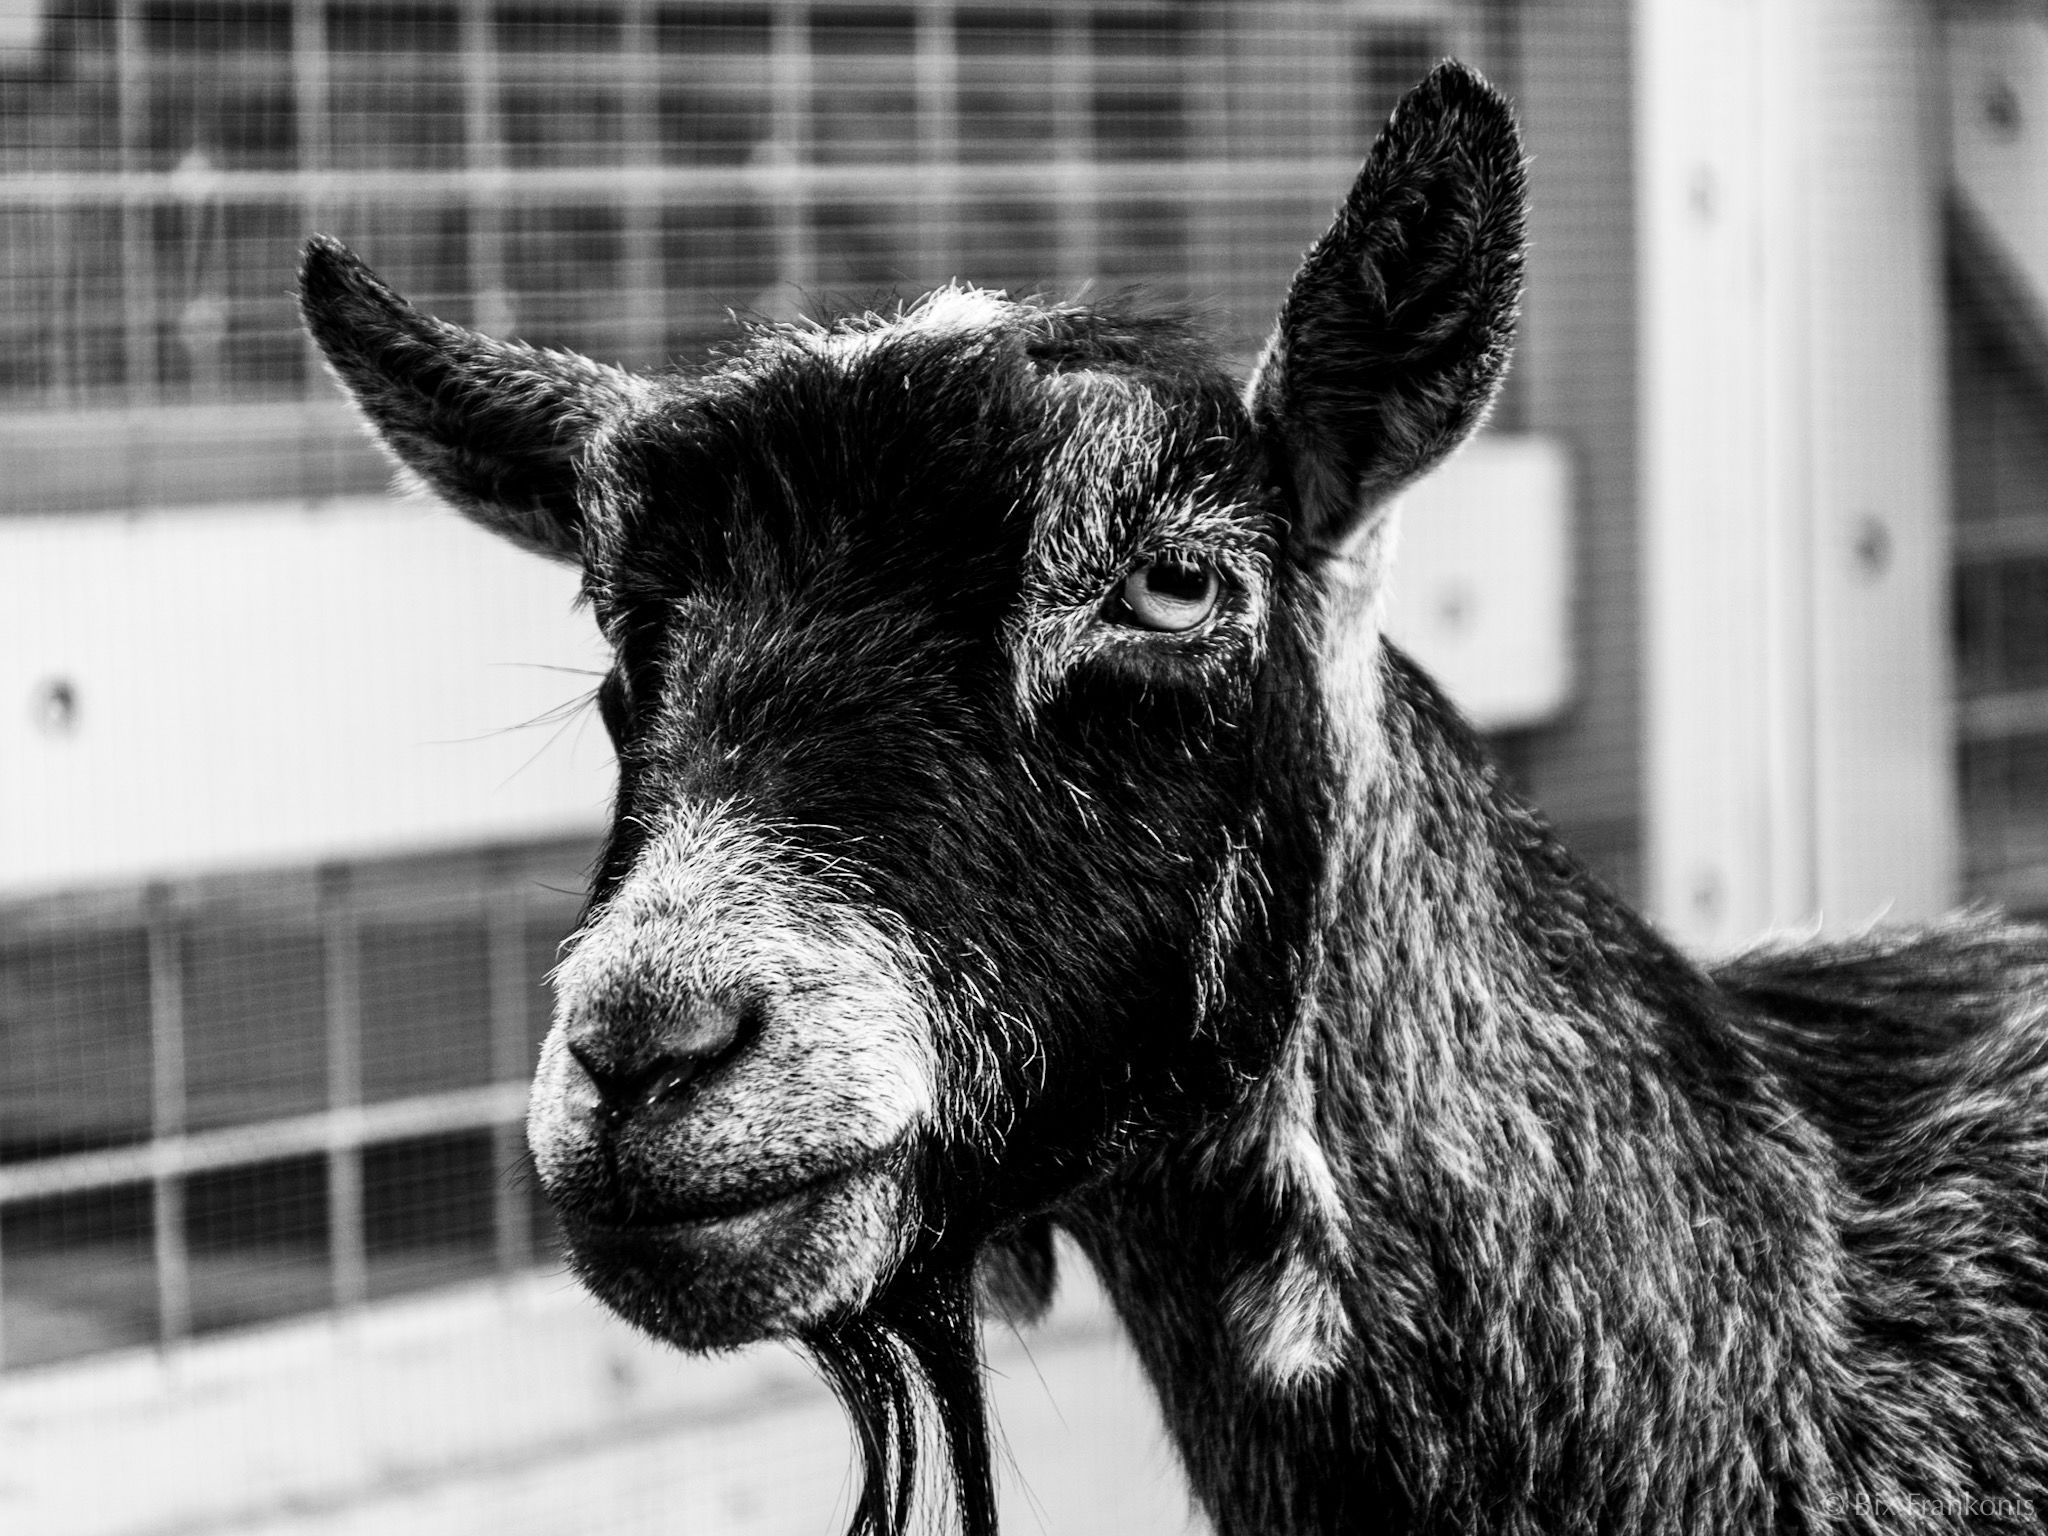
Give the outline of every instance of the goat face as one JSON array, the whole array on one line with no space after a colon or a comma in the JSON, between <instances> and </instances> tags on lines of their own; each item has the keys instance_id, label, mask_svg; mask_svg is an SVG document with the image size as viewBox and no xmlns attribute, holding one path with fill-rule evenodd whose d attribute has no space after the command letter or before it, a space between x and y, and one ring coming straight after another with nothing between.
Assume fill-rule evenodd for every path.
<instances>
[{"instance_id":1,"label":"goat face","mask_svg":"<svg viewBox=\"0 0 2048 1536\"><path fill-rule=\"evenodd\" d=\"M1013 1216L1046 1204L1113 1139L1200 1087L1190 1073L1196 975L1214 967L1217 890L1251 833L1252 673L1265 636L1274 509L1233 391L1206 373L1191 385L1096 368L1061 315L952 292L885 324L763 336L726 370L661 389L616 421L582 472L589 588L618 659L603 691L622 769L617 818L584 933L559 973L560 1014L535 1097L534 1148L586 1268L608 1294L671 1296L687 1274L691 1325L723 1340L859 1306L894 1271L921 1228L971 1240L967 1214ZM1125 587L1152 613L1190 616L1175 628L1146 628ZM1145 1063L1174 1064L1181 1081L1145 1082Z\"/></svg>"},{"instance_id":2,"label":"goat face","mask_svg":"<svg viewBox=\"0 0 2048 1536\"><path fill-rule=\"evenodd\" d=\"M584 922L557 974L558 1007L533 1096L529 1140L581 1272L601 1297L644 1327L693 1348L828 1326L869 1306L900 1274L968 1265L982 1246L1130 1155L1229 1116L1272 1069L1309 969L1337 768L1321 685L1330 606L1324 562L1389 491L1446 453L1482 414L1503 365L1519 264L1520 160L1504 106L1476 77L1447 65L1396 113L1331 234L1310 254L1248 396L1181 322L949 288L891 317L761 330L706 372L645 377L474 335L415 313L332 241L309 246L302 291L312 333L395 457L468 515L538 551L575 562L615 657L598 697L619 758L617 809Z\"/></svg>"}]
</instances>

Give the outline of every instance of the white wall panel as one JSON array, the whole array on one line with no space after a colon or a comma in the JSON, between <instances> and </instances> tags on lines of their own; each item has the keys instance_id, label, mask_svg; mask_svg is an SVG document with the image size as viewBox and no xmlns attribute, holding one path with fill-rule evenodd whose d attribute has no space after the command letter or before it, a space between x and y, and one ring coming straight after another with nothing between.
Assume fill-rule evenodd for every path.
<instances>
[{"instance_id":1,"label":"white wall panel","mask_svg":"<svg viewBox=\"0 0 2048 1536\"><path fill-rule=\"evenodd\" d=\"M45 1536L159 1536L168 1531L231 1531L259 1536L828 1536L845 1528L851 1489L847 1422L812 1370L780 1344L712 1357L687 1357L627 1329L556 1271L183 1346L167 1353L135 1351L0 1381L0 1530ZM1149 1388L1097 1282L1076 1251L1062 1246L1060 1298L1045 1321L1025 1331L986 1325L1004 1531L1062 1536L1194 1536L1202 1530Z\"/></svg>"},{"instance_id":2,"label":"white wall panel","mask_svg":"<svg viewBox=\"0 0 2048 1536\"><path fill-rule=\"evenodd\" d=\"M1954 898L1956 837L1948 706L1946 480L1939 245L1939 63L1930 13L1918 0L1640 0L1637 15L1649 894L1670 931L1702 946L1736 944L1769 927L1818 923L1835 929L1934 912Z\"/></svg>"},{"instance_id":3,"label":"white wall panel","mask_svg":"<svg viewBox=\"0 0 2048 1536\"><path fill-rule=\"evenodd\" d=\"M1948 62L1949 134L1956 190L2024 281L2036 305L2048 313L2048 21L2040 15L1991 12L1966 12L1946 18L1944 36Z\"/></svg>"},{"instance_id":4,"label":"white wall panel","mask_svg":"<svg viewBox=\"0 0 2048 1536\"><path fill-rule=\"evenodd\" d=\"M1485 433L1402 496L1400 537L1390 585L1388 633L1426 668L1470 717L1485 730L1525 727L1551 719L1568 703L1573 685L1571 630L1570 474L1566 451L1554 438Z\"/></svg>"},{"instance_id":5,"label":"white wall panel","mask_svg":"<svg viewBox=\"0 0 2048 1536\"><path fill-rule=\"evenodd\" d=\"M550 719L590 689L605 661L592 619L572 609L574 572L502 545L440 508L368 499L0 520L0 890L22 891L593 829L601 826L611 785L611 753L593 709Z\"/></svg>"}]
</instances>

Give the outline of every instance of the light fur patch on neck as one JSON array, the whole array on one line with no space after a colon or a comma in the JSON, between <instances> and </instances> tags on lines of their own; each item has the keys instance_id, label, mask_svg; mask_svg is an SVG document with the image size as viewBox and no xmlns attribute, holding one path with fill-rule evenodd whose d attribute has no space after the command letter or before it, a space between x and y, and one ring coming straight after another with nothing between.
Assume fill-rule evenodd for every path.
<instances>
[{"instance_id":1,"label":"light fur patch on neck","mask_svg":"<svg viewBox=\"0 0 2048 1536\"><path fill-rule=\"evenodd\" d=\"M1399 506L1390 505L1373 514L1364 530L1324 567L1324 627L1320 656L1322 691L1332 730L1332 749L1346 781L1343 802L1348 814L1359 802L1383 751L1380 668L1387 579L1399 536ZM1347 840L1356 830L1348 823L1339 832Z\"/></svg>"},{"instance_id":2,"label":"light fur patch on neck","mask_svg":"<svg viewBox=\"0 0 2048 1536\"><path fill-rule=\"evenodd\" d=\"M1252 1378L1275 1390L1292 1392L1329 1380L1339 1370L1355 1334L1343 1295L1353 1247L1344 1200L1319 1126L1317 1072L1324 1036L1333 1019L1325 998L1330 984L1319 942L1304 993L1310 1002L1293 1025L1281 1058L1247 1120L1238 1152L1252 1163L1286 1226L1279 1252L1235 1283L1226 1307ZM1323 910L1333 911L1348 850L1362 834L1366 790L1383 749L1379 656L1385 573L1398 528L1390 508L1326 571L1325 629L1320 659L1334 753L1345 778Z\"/></svg>"},{"instance_id":3,"label":"light fur patch on neck","mask_svg":"<svg viewBox=\"0 0 2048 1536\"><path fill-rule=\"evenodd\" d=\"M1252 1379L1284 1393L1326 1381L1338 1372L1354 1335L1341 1285L1351 1254L1349 1223L1335 1174L1317 1127L1312 1066L1313 1043L1320 1023L1313 1010L1295 1024L1282 1059L1244 1128L1252 1163L1272 1205L1281 1213L1284 1233L1279 1249L1268 1262L1246 1273L1233 1286L1225 1308Z\"/></svg>"},{"instance_id":4,"label":"light fur patch on neck","mask_svg":"<svg viewBox=\"0 0 2048 1536\"><path fill-rule=\"evenodd\" d=\"M1343 1306L1341 1291L1313 1258L1290 1247L1264 1266L1240 1279L1232 1288L1224 1306L1253 1381L1273 1391L1289 1395L1333 1380L1353 1340L1352 1324Z\"/></svg>"}]
</instances>

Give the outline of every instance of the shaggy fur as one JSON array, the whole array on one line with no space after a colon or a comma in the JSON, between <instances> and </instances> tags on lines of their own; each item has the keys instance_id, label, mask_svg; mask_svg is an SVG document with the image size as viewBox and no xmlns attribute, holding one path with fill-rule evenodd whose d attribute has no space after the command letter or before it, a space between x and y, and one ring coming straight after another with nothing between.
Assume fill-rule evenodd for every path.
<instances>
[{"instance_id":1,"label":"shaggy fur","mask_svg":"<svg viewBox=\"0 0 2048 1536\"><path fill-rule=\"evenodd\" d=\"M309 326L398 459L475 518L580 568L616 660L598 698L620 758L617 810L536 1084L530 1139L581 1274L609 1306L685 1348L798 1338L848 1405L868 1474L855 1531L897 1533L932 1499L972 1536L995 1527L971 1296L1029 1316L1052 1291L1052 1230L1077 1238L1131 1329L1201 1502L1220 1533L2029 1531L2048 1515L2048 1032L2040 1022L2048 937L1986 917L1839 946L1764 952L1704 973L1600 888L1501 786L1453 709L1378 632L1388 494L1446 454L1483 415L1505 363L1521 260L1522 161L1505 104L1471 73L1446 65L1404 102L1297 281L1248 393L1176 318L949 289L895 315L759 330L701 371L641 378L473 336L414 313L331 241L310 245L302 285ZM1203 598L1186 626L1152 624L1134 594L1154 580Z\"/></svg>"}]
</instances>

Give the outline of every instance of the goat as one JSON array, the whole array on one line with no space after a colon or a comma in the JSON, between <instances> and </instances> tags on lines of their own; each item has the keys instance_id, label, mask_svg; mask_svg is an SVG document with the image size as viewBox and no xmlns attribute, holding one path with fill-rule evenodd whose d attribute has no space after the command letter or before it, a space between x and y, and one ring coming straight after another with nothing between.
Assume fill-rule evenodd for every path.
<instances>
[{"instance_id":1,"label":"goat","mask_svg":"<svg viewBox=\"0 0 2048 1536\"><path fill-rule=\"evenodd\" d=\"M1508 107L1476 74L1445 63L1398 105L1330 229L1307 254L1249 386L1240 388L1188 321L1132 306L1043 303L953 286L890 314L751 328L729 356L652 377L470 333L413 311L335 242L314 239L301 274L304 316L327 360L399 463L485 528L573 565L616 659L596 695L618 753L617 807L533 1086L529 1143L582 1280L609 1308L686 1350L792 1337L810 1348L856 1421L867 1476L853 1528L885 1536L910 1522L935 1430L953 1513L972 1536L995 1529L974 1320L975 1290L1027 1315L1050 1294L1054 1227L1079 1243L1129 1328L1202 1505L1220 1533L2034 1530L2048 1495L2048 935L1988 916L1698 968L1592 879L1500 781L1451 705L1378 630L1393 492L1447 455L1483 418L1508 359L1523 257L1524 158Z\"/></svg>"}]
</instances>

